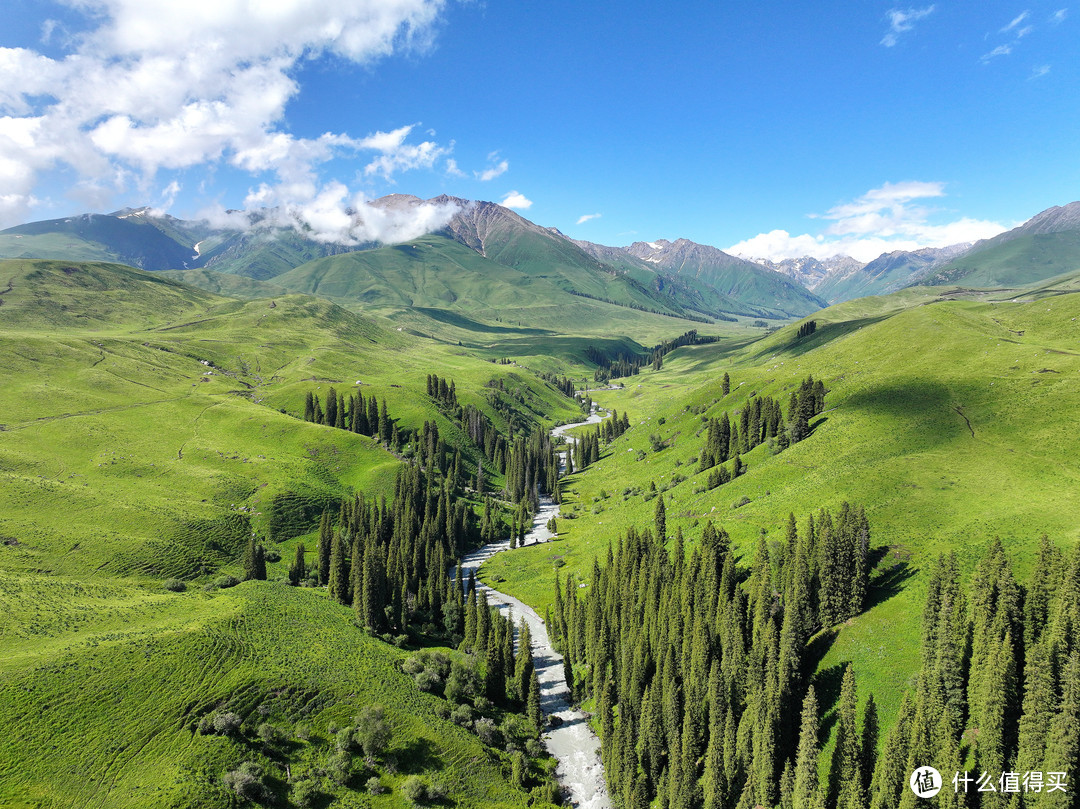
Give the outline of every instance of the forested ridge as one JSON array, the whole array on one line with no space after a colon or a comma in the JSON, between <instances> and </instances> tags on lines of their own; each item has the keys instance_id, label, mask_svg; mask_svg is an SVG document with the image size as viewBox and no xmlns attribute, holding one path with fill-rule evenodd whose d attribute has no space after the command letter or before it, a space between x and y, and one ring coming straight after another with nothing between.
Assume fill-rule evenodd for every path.
<instances>
[{"instance_id":1,"label":"forested ridge","mask_svg":"<svg viewBox=\"0 0 1080 809\"><path fill-rule=\"evenodd\" d=\"M935 766L945 775L940 805L979 807L1076 807L1076 791L1047 791L1051 779L1074 779L1080 753L1080 656L1076 633L1080 620L1080 551L1069 560L1046 540L1029 587L1016 583L1001 542L992 543L967 588L961 583L955 557L942 557L933 575L923 621L923 666L886 741L879 743L879 721L873 694L860 701L853 667L845 668L835 715L835 741L828 765L819 778L824 711L816 693L814 638L862 611L869 588L870 527L862 509L845 504L838 513L818 512L799 530L792 515L783 541L759 540L750 569L738 567L725 532L707 523L699 544L688 554L679 530L666 548L663 501L659 499L655 530L631 530L593 568L582 598L573 576L556 583L552 631L566 657L576 699L593 703L607 777L617 806L632 809L654 805L674 809L775 806L785 809L909 809L919 802L907 779L921 765ZM977 792L979 775L996 783L998 792ZM961 773L958 790L951 783L954 773ZM965 795L963 773L972 778ZM1003 793L1002 783L1019 788Z\"/></svg>"},{"instance_id":2,"label":"forested ridge","mask_svg":"<svg viewBox=\"0 0 1080 809\"><path fill-rule=\"evenodd\" d=\"M603 566L595 562L583 599L572 576L557 586L553 631L573 668L575 697L595 699L608 782L621 807L646 807L654 798L671 807L773 806L778 797L778 780L798 741L785 717L799 711L813 667L805 658L807 642L814 633L859 612L866 594L869 526L861 509L846 505L835 515L823 510L798 532L793 515L783 542L759 541L751 569L738 567L726 533L708 522L698 545L687 556L681 531L675 533L672 552L666 549L663 498L659 498L655 531L631 529L617 546L610 548Z\"/></svg>"}]
</instances>

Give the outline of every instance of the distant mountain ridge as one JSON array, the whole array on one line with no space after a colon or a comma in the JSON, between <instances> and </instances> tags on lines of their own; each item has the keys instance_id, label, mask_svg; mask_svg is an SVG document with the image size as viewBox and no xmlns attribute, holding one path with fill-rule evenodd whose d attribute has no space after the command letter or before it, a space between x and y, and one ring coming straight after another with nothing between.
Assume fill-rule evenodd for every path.
<instances>
[{"instance_id":1,"label":"distant mountain ridge","mask_svg":"<svg viewBox=\"0 0 1080 809\"><path fill-rule=\"evenodd\" d=\"M1055 206L1041 212L1017 227L989 239L978 242L962 255L946 263L928 268L913 279L913 283L930 285L953 284L975 287L1024 286L1080 269L1080 200L1061 206Z\"/></svg>"},{"instance_id":2,"label":"distant mountain ridge","mask_svg":"<svg viewBox=\"0 0 1080 809\"><path fill-rule=\"evenodd\" d=\"M763 258L754 258L744 257L749 260L792 278L810 290L816 292L817 287L829 276L841 272L853 272L865 264L847 255L836 255L825 259L819 259L809 256L774 261Z\"/></svg>"},{"instance_id":3,"label":"distant mountain ridge","mask_svg":"<svg viewBox=\"0 0 1080 809\"><path fill-rule=\"evenodd\" d=\"M914 251L894 251L883 254L869 263L848 268L837 268L817 285L816 292L831 304L866 296L887 294L909 286L920 273L938 266L966 252L971 246L969 242L941 248L925 248Z\"/></svg>"},{"instance_id":4,"label":"distant mountain ridge","mask_svg":"<svg viewBox=\"0 0 1080 809\"><path fill-rule=\"evenodd\" d=\"M740 300L749 300L759 296L774 300L774 305L791 315L796 315L801 309L805 314L825 306L823 300L789 277L749 261L730 255L715 247L699 244L681 237L673 242L662 239L651 242L636 242L625 248L627 253L653 266L679 276L694 278L711 286L720 292Z\"/></svg>"},{"instance_id":5,"label":"distant mountain ridge","mask_svg":"<svg viewBox=\"0 0 1080 809\"><path fill-rule=\"evenodd\" d=\"M556 228L544 227L499 204L444 195L428 200L405 194L392 194L370 202L372 222L397 217L429 227L433 236L456 242L490 261L579 296L677 317L707 319L737 316L782 319L804 316L830 303L886 293L913 285L955 284L973 287L1023 286L1080 269L1080 201L1046 209L1014 229L976 244L886 253L865 265L845 255L820 260L806 256L782 261L750 260L688 239L641 241L620 248L571 239ZM217 289L258 290L258 285L231 284L197 271L206 270L266 282L313 261L358 252L373 252L352 271L378 274L382 269L371 262L388 259L395 272L403 271L402 253L379 252L380 242L336 243L284 224L291 220L273 209L240 215L238 226L216 227L206 222L181 220L146 208L128 208L108 214L90 214L23 224L0 232L0 257L119 262L143 269L188 271L192 279ZM433 248L412 252L415 262L435 256L445 268L445 250ZM358 227L357 232L380 234L385 238L415 231ZM418 267L400 278L407 286L425 275ZM340 288L359 289L364 285L349 283ZM354 212L357 223L369 214ZM400 282L383 275L390 287ZM454 297L453 278L446 293ZM439 216L422 218L434 208Z\"/></svg>"},{"instance_id":6,"label":"distant mountain ridge","mask_svg":"<svg viewBox=\"0 0 1080 809\"><path fill-rule=\"evenodd\" d=\"M623 248L603 248L573 241L554 228L543 227L496 203L441 196L428 200L397 193L370 202L371 208L381 216L408 215L423 206L453 213L449 221L428 235L454 241L496 264L513 269L530 278L546 281L571 294L647 311L695 320L740 316L786 319L803 316L823 306L823 301L773 272L698 244L691 249L702 261L693 267L638 260ZM435 260L441 267L464 265L446 261L447 252L435 245L414 252L386 252L379 243L343 244L314 239L293 227L281 227L275 211L246 213L247 227L216 228L205 222L189 222L143 208L32 223L0 232L0 256L120 262L146 270L178 270L194 283L219 291L228 288L252 292L260 287L225 283L218 275L229 274L266 282L288 273L300 288L308 283L293 271L313 261L359 252L370 253L363 262L351 262L352 271L383 280L375 284L336 282L335 289L363 290L381 300L429 299L408 290L426 275L423 268L407 268L401 257L412 256L412 261ZM438 279L450 285L435 297L458 298L451 278ZM470 281L466 285L474 294L480 290ZM688 249L693 243L682 240L676 244Z\"/></svg>"}]
</instances>

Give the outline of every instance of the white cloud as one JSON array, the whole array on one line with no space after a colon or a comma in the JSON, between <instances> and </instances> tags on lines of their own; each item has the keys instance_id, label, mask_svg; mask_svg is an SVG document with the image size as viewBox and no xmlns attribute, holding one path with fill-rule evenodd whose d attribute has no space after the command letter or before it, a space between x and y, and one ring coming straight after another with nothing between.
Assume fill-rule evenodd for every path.
<instances>
[{"instance_id":1,"label":"white cloud","mask_svg":"<svg viewBox=\"0 0 1080 809\"><path fill-rule=\"evenodd\" d=\"M466 174L458 166L456 160L452 158L448 158L446 161L446 173L450 176L458 178L466 177Z\"/></svg>"},{"instance_id":2,"label":"white cloud","mask_svg":"<svg viewBox=\"0 0 1080 809\"><path fill-rule=\"evenodd\" d=\"M1060 24L1065 20L1068 14L1068 8L1062 8L1053 13L1050 18L1050 22L1054 24Z\"/></svg>"},{"instance_id":3,"label":"white cloud","mask_svg":"<svg viewBox=\"0 0 1080 809\"><path fill-rule=\"evenodd\" d=\"M879 43L886 47L892 47L896 45L900 35L913 29L916 22L930 15L935 9L934 4L924 8L909 8L905 9L893 8L886 15L889 22L889 30Z\"/></svg>"},{"instance_id":4,"label":"white cloud","mask_svg":"<svg viewBox=\"0 0 1080 809\"><path fill-rule=\"evenodd\" d=\"M939 222L943 213L914 203L918 200L945 197L944 183L908 181L897 183L887 183L869 191L852 201L835 206L825 213L810 218L829 220L829 225L818 235L803 234L794 236L782 229L761 234L724 249L731 254L779 260L809 255L821 259L839 255L848 255L866 263L884 253L900 250L908 251L928 247L941 247L988 238L1005 230L1006 226L999 223L968 218Z\"/></svg>"},{"instance_id":5,"label":"white cloud","mask_svg":"<svg viewBox=\"0 0 1080 809\"><path fill-rule=\"evenodd\" d=\"M450 149L440 146L432 141L425 141L419 144L408 144L404 142L414 126L409 125L388 133L378 132L353 144L360 149L373 149L382 153L363 168L366 175L377 174L388 180L398 172L423 168L431 169L437 160L446 155Z\"/></svg>"},{"instance_id":6,"label":"white cloud","mask_svg":"<svg viewBox=\"0 0 1080 809\"><path fill-rule=\"evenodd\" d=\"M517 191L515 190L508 193L500 204L505 207L515 209L527 209L531 207L533 202Z\"/></svg>"},{"instance_id":7,"label":"white cloud","mask_svg":"<svg viewBox=\"0 0 1080 809\"><path fill-rule=\"evenodd\" d=\"M509 168L509 162L504 159L500 160L497 152L493 152L488 155L488 162L491 164L485 170L478 172L473 172L477 179L483 182L489 181L498 177L505 173Z\"/></svg>"},{"instance_id":8,"label":"white cloud","mask_svg":"<svg viewBox=\"0 0 1080 809\"><path fill-rule=\"evenodd\" d=\"M42 178L55 172L73 172L74 197L105 197L134 189L148 198L160 172L228 165L256 174L275 174L279 191L299 183L309 200L318 167L337 156L374 152L363 173L389 180L397 172L430 167L451 150L432 141L408 143L413 125L357 139L343 132L307 139L288 134L284 119L287 104L301 91L296 75L301 62L325 54L365 65L395 52L424 50L430 43L434 26L446 0L277 0L253 13L250 0L73 0L72 5L87 14L89 29L65 38L66 52L55 59L26 48L0 48L0 116L37 126L32 144L18 142L0 132L0 188L5 189L0 222L22 215ZM13 164L22 164L24 176L12 185L5 182ZM45 23L42 37L56 42L55 24Z\"/></svg>"},{"instance_id":9,"label":"white cloud","mask_svg":"<svg viewBox=\"0 0 1080 809\"><path fill-rule=\"evenodd\" d=\"M999 33L1006 33L1014 29L1026 20L1030 15L1030 11L1026 10L1015 17L1012 21L1002 28L1000 29Z\"/></svg>"},{"instance_id":10,"label":"white cloud","mask_svg":"<svg viewBox=\"0 0 1080 809\"><path fill-rule=\"evenodd\" d=\"M1046 75L1051 72L1051 66L1047 64L1048 65L1041 65L1033 67L1032 72L1028 79L1034 80Z\"/></svg>"},{"instance_id":11,"label":"white cloud","mask_svg":"<svg viewBox=\"0 0 1080 809\"><path fill-rule=\"evenodd\" d=\"M332 182L318 188L309 188L305 198L300 189L290 188L287 196L279 193L279 189L265 184L252 191L246 202L253 212L235 211L213 208L201 212L200 216L215 227L248 231L257 234L276 228L291 228L316 241L354 246L372 242L395 243L409 240L444 227L460 209L454 202L436 203L414 200L385 203L370 200L361 192L352 193L343 183Z\"/></svg>"},{"instance_id":12,"label":"white cloud","mask_svg":"<svg viewBox=\"0 0 1080 809\"><path fill-rule=\"evenodd\" d=\"M577 225L580 225L594 219L600 218L603 215L599 213L592 214L588 214L580 216L576 222Z\"/></svg>"},{"instance_id":13,"label":"white cloud","mask_svg":"<svg viewBox=\"0 0 1080 809\"><path fill-rule=\"evenodd\" d=\"M1012 54L1012 45L1008 44L1004 44L996 47L982 56L979 60L985 65L998 56L1006 56Z\"/></svg>"}]
</instances>

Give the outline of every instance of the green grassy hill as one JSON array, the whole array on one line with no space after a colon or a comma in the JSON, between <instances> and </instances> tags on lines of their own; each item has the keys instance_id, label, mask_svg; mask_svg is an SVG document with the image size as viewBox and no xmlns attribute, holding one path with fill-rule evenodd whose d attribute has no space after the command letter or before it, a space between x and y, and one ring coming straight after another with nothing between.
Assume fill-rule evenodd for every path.
<instances>
[{"instance_id":1,"label":"green grassy hill","mask_svg":"<svg viewBox=\"0 0 1080 809\"><path fill-rule=\"evenodd\" d=\"M462 442L461 431L426 394L426 375L434 371L457 382L459 401L482 408L505 431L505 412L493 409L486 384L499 379L515 396L516 417L538 425L581 412L564 395L519 367L494 364L455 346L423 341L319 299L295 295L248 301L219 297L154 274L114 265L16 261L0 264L8 289L0 297L0 489L0 720L6 731L0 746L0 806L215 807L231 805L221 777L244 760L260 762L283 806L290 779L313 778L343 806L366 804L364 784L375 775L391 790L376 805L404 806L396 787L411 773L442 780L451 800L469 806L522 806L529 800L502 773L510 765L466 731L434 713L438 700L421 693L399 667L405 653L356 629L352 613L320 591L282 584L297 541L315 545L311 532L322 510L356 491L390 496L400 460L367 437L300 421L305 393L356 390L381 399L400 427L418 428L431 419L450 442ZM323 775L335 750L334 733L370 703L384 706L396 736L395 767L355 765L346 789ZM225 574L239 574L242 549L253 532L285 561L270 563L270 580L218 591L212 584ZM195 732L200 717L229 709L245 720L241 735L229 739ZM285 738L267 744L255 734L263 721L279 727ZM162 582L172 577L188 581L188 593L165 592Z\"/></svg>"},{"instance_id":2,"label":"green grassy hill","mask_svg":"<svg viewBox=\"0 0 1080 809\"><path fill-rule=\"evenodd\" d=\"M665 358L663 369L626 380L626 389L594 393L600 404L631 414L633 428L610 446L599 463L569 480L558 544L517 550L489 561L489 573L506 578L504 588L542 609L552 602L554 570L588 577L593 560L630 525L652 526L655 504L652 482L666 498L668 532L681 526L689 540L697 540L707 519L727 529L741 554L751 554L759 532L781 539L789 512L802 523L808 514L848 501L866 506L877 560L868 611L842 627L821 663L823 669L850 659L861 683L873 692L888 725L919 662L920 621L926 576L938 554L955 550L967 572L991 538L1001 535L1021 575L1030 571L1042 532L1064 547L1078 541L1080 517L1072 506L1080 478L1072 461L1080 444L1066 414L1080 407L1080 354L1075 347L1080 295L1062 294L1028 303L949 299L954 291L924 287L885 297L852 301L816 313L817 333L796 341L796 323L760 340L683 348ZM777 397L786 410L791 391L810 373L829 389L824 412L810 438L776 455L764 444L743 457L749 473L710 492L697 468L706 418L742 408L752 394ZM719 377L731 374L732 392L723 398ZM664 444L656 452L651 435Z\"/></svg>"},{"instance_id":3,"label":"green grassy hill","mask_svg":"<svg viewBox=\"0 0 1080 809\"><path fill-rule=\"evenodd\" d=\"M1016 238L975 251L934 270L930 274L918 279L919 284L960 284L971 287L1016 287L1034 284L1056 276L1080 270L1080 231L1071 230L1062 232L1021 235Z\"/></svg>"},{"instance_id":4,"label":"green grassy hill","mask_svg":"<svg viewBox=\"0 0 1080 809\"><path fill-rule=\"evenodd\" d=\"M377 800L380 806L406 806L396 789L410 773L441 781L455 801L468 806L525 807L527 796L506 784L499 759L488 752L474 734L435 714L440 700L421 692L399 667L406 654L355 629L352 612L315 591L255 581L217 592L170 593L118 583L0 574L0 601L5 615L0 690L5 732L0 740L0 805L15 807L220 807L236 805L220 776L247 760L260 763L280 805L289 806L287 779L322 783L323 805L336 795L340 806L370 806L364 783L376 776L390 792ZM332 769L337 729L353 726L358 711L369 704L383 707L394 733L389 752L398 765L371 767L356 759L343 789L321 773ZM196 730L201 717L231 710L244 721L236 736L203 735ZM281 739L267 743L256 732L265 723L277 730Z\"/></svg>"},{"instance_id":5,"label":"green grassy hill","mask_svg":"<svg viewBox=\"0 0 1080 809\"><path fill-rule=\"evenodd\" d=\"M195 261L195 253L189 244L180 243L148 222L145 217L130 218L111 215L84 214L76 217L30 223L0 231L0 257L27 257L76 261L115 261L151 269L188 266Z\"/></svg>"},{"instance_id":6,"label":"green grassy hill","mask_svg":"<svg viewBox=\"0 0 1080 809\"><path fill-rule=\"evenodd\" d=\"M288 293L285 289L269 281L260 281L247 276L207 269L191 269L189 270L166 270L158 272L162 276L201 289L221 295L246 299L264 297L270 298Z\"/></svg>"}]
</instances>

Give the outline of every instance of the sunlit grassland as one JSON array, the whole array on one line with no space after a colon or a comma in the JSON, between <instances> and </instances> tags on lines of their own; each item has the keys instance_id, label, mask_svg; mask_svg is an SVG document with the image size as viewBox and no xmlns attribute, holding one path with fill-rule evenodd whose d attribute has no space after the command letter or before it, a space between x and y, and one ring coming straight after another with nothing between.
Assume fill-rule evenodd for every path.
<instances>
[{"instance_id":1,"label":"sunlit grassland","mask_svg":"<svg viewBox=\"0 0 1080 809\"><path fill-rule=\"evenodd\" d=\"M630 525L652 526L656 501L649 496L651 481L664 493L669 536L680 526L692 542L708 519L730 532L738 553L750 557L762 529L770 540L781 539L789 512L803 525L808 514L847 501L865 506L872 525L872 545L881 549L868 611L842 628L819 664L823 671L851 659L865 691L873 691L888 722L897 708L903 687L916 670L925 573L939 554L954 551L968 571L991 537L1002 536L1022 578L1030 570L1040 534L1046 533L1062 546L1076 542L1080 524L1076 493L1080 475L1073 461L1080 442L1067 415L1080 409L1080 355L1074 342L1080 299L1073 294L1025 304L954 301L923 305L929 298L914 291L902 295L904 307L883 298L852 302L816 314L818 333L796 342L794 325L752 344L687 347L669 355L660 371L627 378L625 390L593 393L600 404L630 413L632 429L607 449L600 462L564 483L564 504L559 543L509 552L489 562L490 570L507 579L500 587L543 609L553 598L554 570L582 575ZM706 483L695 462L704 441L704 418L740 409L752 393L778 397L786 412L789 394L808 373L824 380L829 391L824 412L810 438L777 455L764 444L745 456L748 474L714 490L694 493ZM719 383L727 370L733 390L723 399ZM658 453L651 449L653 433L669 444Z\"/></svg>"},{"instance_id":2,"label":"sunlit grassland","mask_svg":"<svg viewBox=\"0 0 1080 809\"><path fill-rule=\"evenodd\" d=\"M411 773L440 774L454 799L468 806L524 806L524 796L506 787L498 759L484 749L474 735L434 715L436 699L420 692L398 666L404 653L352 626L352 611L327 599L323 593L266 582L253 582L215 593L161 593L53 578L32 580L4 575L0 580L5 646L15 656L0 673L0 709L5 732L0 740L0 803L6 806L155 807L223 806L229 800L219 776L247 759L267 766L280 795L285 793L284 751L294 780L321 768L333 748L330 727L350 725L361 706L377 703L386 709L394 731L399 774L382 774L388 787ZM236 740L194 732L199 717L215 709L235 710L244 720L244 736ZM272 750L255 739L254 730L262 721L274 724L290 739ZM388 794L378 805L397 806L402 799ZM337 789L348 805L360 796Z\"/></svg>"}]
</instances>

